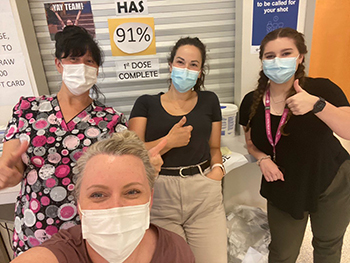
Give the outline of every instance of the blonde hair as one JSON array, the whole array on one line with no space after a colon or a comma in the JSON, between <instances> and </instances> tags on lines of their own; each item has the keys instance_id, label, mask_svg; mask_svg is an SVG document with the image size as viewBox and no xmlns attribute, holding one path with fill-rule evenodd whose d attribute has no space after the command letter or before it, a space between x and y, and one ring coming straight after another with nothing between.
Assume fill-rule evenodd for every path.
<instances>
[{"instance_id":1,"label":"blonde hair","mask_svg":"<svg viewBox=\"0 0 350 263\"><path fill-rule=\"evenodd\" d=\"M89 147L87 151L81 156L77 162L76 169L75 181L76 181L74 193L75 198L78 199L80 192L81 184L87 162L93 157L100 154L112 155L116 156L127 155L132 155L141 159L144 165L149 185L151 189L153 188L155 177L156 172L152 165L151 165L149 156L144 144L138 137L135 133L131 131L126 130L122 132L114 133L110 138L102 140L96 143Z\"/></svg>"}]
</instances>

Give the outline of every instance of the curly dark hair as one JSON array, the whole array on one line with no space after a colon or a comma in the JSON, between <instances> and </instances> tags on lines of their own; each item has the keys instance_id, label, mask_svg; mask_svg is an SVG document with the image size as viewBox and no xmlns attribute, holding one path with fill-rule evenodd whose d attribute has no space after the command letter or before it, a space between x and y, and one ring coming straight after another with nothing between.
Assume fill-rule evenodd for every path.
<instances>
[{"instance_id":1,"label":"curly dark hair","mask_svg":"<svg viewBox=\"0 0 350 263\"><path fill-rule=\"evenodd\" d=\"M293 39L296 46L298 50L301 55L305 55L307 53L307 48L305 42L304 35L301 33L291 28L280 28L271 32L265 36L261 43L260 48L259 57L262 61L265 47L267 43L274 40L278 38L288 38ZM250 128L250 123L253 117L255 116L257 108L263 97L268 87L268 77L264 73L262 69L259 74L258 84L253 94L253 102L250 109L249 121L245 129L246 133ZM304 64L305 60L305 56L304 56L302 61L299 65L294 75L295 79L298 79L301 86L304 84L306 75L305 72L305 68ZM288 135L284 131L284 127L285 127L293 112L289 111L286 122L281 128L281 133L284 135ZM291 88L287 97L289 97L295 94L295 90L291 87Z\"/></svg>"},{"instance_id":2,"label":"curly dark hair","mask_svg":"<svg viewBox=\"0 0 350 263\"><path fill-rule=\"evenodd\" d=\"M196 37L192 38L190 37L186 37L184 38L180 38L173 47L171 51L170 55L168 58L168 63L173 63L177 50L182 46L186 45L190 45L194 46L198 48L201 54L202 61L201 68L201 75L198 79L194 87L193 87L195 91L200 91L198 90L204 89L204 83L206 71L210 68L206 64L207 55L206 52L206 46Z\"/></svg>"}]
</instances>

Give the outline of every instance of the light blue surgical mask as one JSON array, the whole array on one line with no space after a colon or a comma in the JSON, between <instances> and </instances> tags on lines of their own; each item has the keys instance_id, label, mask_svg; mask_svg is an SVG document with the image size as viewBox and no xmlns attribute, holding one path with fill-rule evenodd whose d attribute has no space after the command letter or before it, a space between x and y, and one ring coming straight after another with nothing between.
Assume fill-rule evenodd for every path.
<instances>
[{"instance_id":1,"label":"light blue surgical mask","mask_svg":"<svg viewBox=\"0 0 350 263\"><path fill-rule=\"evenodd\" d=\"M171 75L172 82L174 85L177 91L181 92L179 93L184 93L191 89L193 87L194 87L197 81L199 75L199 71L189 70L186 68L182 68L174 67L173 65Z\"/></svg>"},{"instance_id":2,"label":"light blue surgical mask","mask_svg":"<svg viewBox=\"0 0 350 263\"><path fill-rule=\"evenodd\" d=\"M275 57L274 59L268 60L263 60L263 71L266 76L272 81L278 84L281 84L286 82L290 79L292 78L296 71L296 60L298 59L299 55L296 57L285 58L281 58Z\"/></svg>"}]
</instances>

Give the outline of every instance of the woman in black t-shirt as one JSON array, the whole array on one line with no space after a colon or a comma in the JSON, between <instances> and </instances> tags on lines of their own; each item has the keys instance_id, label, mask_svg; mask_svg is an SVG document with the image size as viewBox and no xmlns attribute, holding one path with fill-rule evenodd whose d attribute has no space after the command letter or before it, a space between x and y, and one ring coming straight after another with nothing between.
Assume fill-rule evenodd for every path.
<instances>
[{"instance_id":1,"label":"woman in black t-shirt","mask_svg":"<svg viewBox=\"0 0 350 263\"><path fill-rule=\"evenodd\" d=\"M295 262L299 253L307 221L310 216L314 237L313 241L315 262L339 262L343 237L350 219L350 166L349 155L334 136L333 132L346 139L350 139L350 107L346 97L339 87L327 79L305 77L304 62L307 51L303 35L291 28L281 28L267 34L261 43L259 56L262 61L263 68L260 72L257 89L247 94L241 103L240 112L240 124L244 126L248 151L255 157L263 175L260 194L268 200L268 216L271 235L269 262Z\"/></svg>"},{"instance_id":2,"label":"woman in black t-shirt","mask_svg":"<svg viewBox=\"0 0 350 263\"><path fill-rule=\"evenodd\" d=\"M221 127L221 112L218 98L213 92L200 90L204 84L206 51L202 42L197 38L186 37L179 40L174 47L168 60L171 74L171 83L168 92L155 95L143 95L136 101L131 113L129 124L129 128L137 133L148 149L166 137L167 144L161 153L164 161L160 175L155 182L154 199L151 214L151 222L181 235L189 244L195 256L197 263L227 263L226 249L227 243L225 214L222 201L221 182L224 175L224 171L220 149Z\"/></svg>"}]
</instances>

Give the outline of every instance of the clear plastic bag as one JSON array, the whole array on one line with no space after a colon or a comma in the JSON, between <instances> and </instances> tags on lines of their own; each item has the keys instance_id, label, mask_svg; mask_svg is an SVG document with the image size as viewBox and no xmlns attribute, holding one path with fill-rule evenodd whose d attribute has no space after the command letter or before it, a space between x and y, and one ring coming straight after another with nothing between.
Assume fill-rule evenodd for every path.
<instances>
[{"instance_id":1,"label":"clear plastic bag","mask_svg":"<svg viewBox=\"0 0 350 263\"><path fill-rule=\"evenodd\" d=\"M228 241L228 263L242 263L240 262L248 263L252 262L255 263L263 263L267 262L268 248L270 241L270 234L268 225L266 212L259 208L242 205L240 205L233 208L227 215ZM255 259L258 253L262 254L259 261L253 261L249 259L255 255ZM247 254L249 248L251 248Z\"/></svg>"}]
</instances>

